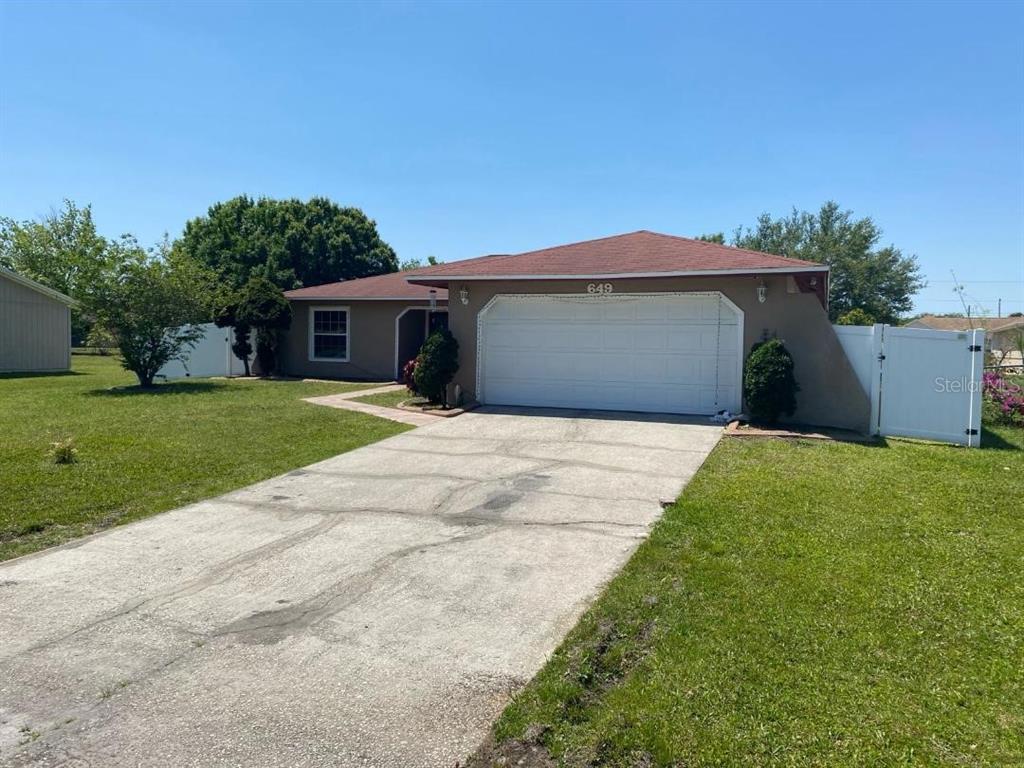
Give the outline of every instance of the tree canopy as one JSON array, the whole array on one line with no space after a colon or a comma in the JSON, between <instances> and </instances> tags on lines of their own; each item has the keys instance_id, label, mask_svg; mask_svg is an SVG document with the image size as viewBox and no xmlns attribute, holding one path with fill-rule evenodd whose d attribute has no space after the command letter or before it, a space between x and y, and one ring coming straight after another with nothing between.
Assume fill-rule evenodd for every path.
<instances>
[{"instance_id":1,"label":"tree canopy","mask_svg":"<svg viewBox=\"0 0 1024 768\"><path fill-rule=\"evenodd\" d=\"M842 210L836 202L828 201L815 213L793 209L791 214L776 219L766 213L761 215L753 228L737 228L729 244L734 246L821 263L830 267L830 317L834 320L858 308L876 322L895 323L911 310L913 295L926 285L915 256L905 254L893 245L879 247L884 233L870 217L856 218L851 210ZM699 236L704 241L725 243L723 232Z\"/></svg>"},{"instance_id":2,"label":"tree canopy","mask_svg":"<svg viewBox=\"0 0 1024 768\"><path fill-rule=\"evenodd\" d=\"M20 274L81 301L92 288L112 267L108 242L97 233L90 206L80 207L70 200L64 200L63 205L38 221L16 221L10 218L0 217L0 264ZM80 343L90 331L91 319L77 310L72 317L72 332L75 343Z\"/></svg>"},{"instance_id":3,"label":"tree canopy","mask_svg":"<svg viewBox=\"0 0 1024 768\"><path fill-rule=\"evenodd\" d=\"M364 277L398 271L398 261L393 249L380 238L374 221L357 208L340 206L325 198L315 197L305 202L297 199L281 200L240 196L211 206L207 215L188 221L181 237L175 244L175 252L189 257L215 271L220 279L234 289L239 289L254 275L261 275L283 289Z\"/></svg>"},{"instance_id":4,"label":"tree canopy","mask_svg":"<svg viewBox=\"0 0 1024 768\"><path fill-rule=\"evenodd\" d=\"M83 301L101 326L113 336L120 350L124 367L135 373L142 387L151 387L156 373L169 361L179 359L193 347L203 333L198 324L204 322L209 308L209 297L206 292L207 277L190 261L168 259L170 244L165 242L147 253L130 236L108 245L109 257L113 265L111 271L93 285Z\"/></svg>"},{"instance_id":5,"label":"tree canopy","mask_svg":"<svg viewBox=\"0 0 1024 768\"><path fill-rule=\"evenodd\" d=\"M421 268L425 266L436 266L439 262L437 258L432 255L428 255L425 263L420 260L415 258L403 260L400 265L400 271L406 271Z\"/></svg>"}]
</instances>

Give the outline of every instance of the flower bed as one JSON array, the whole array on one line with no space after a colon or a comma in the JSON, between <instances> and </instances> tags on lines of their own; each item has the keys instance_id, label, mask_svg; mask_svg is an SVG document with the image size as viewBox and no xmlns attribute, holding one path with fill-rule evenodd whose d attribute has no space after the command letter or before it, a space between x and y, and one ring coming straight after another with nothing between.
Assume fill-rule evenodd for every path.
<instances>
[{"instance_id":1,"label":"flower bed","mask_svg":"<svg viewBox=\"0 0 1024 768\"><path fill-rule=\"evenodd\" d=\"M1024 426L1024 386L1022 386L1020 377L1005 377L995 372L984 372L983 377L983 417L986 422L1005 425Z\"/></svg>"}]
</instances>

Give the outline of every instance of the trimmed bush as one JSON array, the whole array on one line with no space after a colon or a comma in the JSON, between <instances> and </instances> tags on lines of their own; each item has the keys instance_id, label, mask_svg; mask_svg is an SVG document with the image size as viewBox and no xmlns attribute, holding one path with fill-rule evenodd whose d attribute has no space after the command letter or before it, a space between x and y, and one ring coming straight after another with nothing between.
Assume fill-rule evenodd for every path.
<instances>
[{"instance_id":1,"label":"trimmed bush","mask_svg":"<svg viewBox=\"0 0 1024 768\"><path fill-rule=\"evenodd\" d=\"M791 416L796 411L796 393L800 390L794 376L793 359L780 339L772 339L754 345L745 363L743 386L743 395L749 414L756 420L775 423L781 415Z\"/></svg>"},{"instance_id":2,"label":"trimmed bush","mask_svg":"<svg viewBox=\"0 0 1024 768\"><path fill-rule=\"evenodd\" d=\"M418 393L426 398L432 403L447 405L446 395L448 386L458 369L458 343L448 329L439 329L432 332L422 346L416 360L412 378Z\"/></svg>"}]
</instances>

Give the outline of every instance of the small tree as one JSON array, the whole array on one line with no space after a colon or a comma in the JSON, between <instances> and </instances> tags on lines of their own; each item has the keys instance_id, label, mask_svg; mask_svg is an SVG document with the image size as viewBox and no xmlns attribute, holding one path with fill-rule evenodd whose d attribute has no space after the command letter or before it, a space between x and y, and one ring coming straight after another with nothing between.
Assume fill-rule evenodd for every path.
<instances>
[{"instance_id":1,"label":"small tree","mask_svg":"<svg viewBox=\"0 0 1024 768\"><path fill-rule=\"evenodd\" d=\"M431 402L443 404L447 408L447 388L458 369L458 343L448 329L441 328L431 333L422 346L416 360L413 379L417 391Z\"/></svg>"},{"instance_id":2,"label":"small tree","mask_svg":"<svg viewBox=\"0 0 1024 768\"><path fill-rule=\"evenodd\" d=\"M170 264L166 258L167 243L147 254L132 238L125 238L115 246L118 267L89 296L89 307L99 323L115 338L121 354L123 366L137 375L141 388L152 387L157 372L170 361L182 358L201 337L203 332L198 323L202 322L208 300L205 294L203 277L186 264Z\"/></svg>"},{"instance_id":3,"label":"small tree","mask_svg":"<svg viewBox=\"0 0 1024 768\"><path fill-rule=\"evenodd\" d=\"M221 328L231 328L233 335L233 340L231 346L232 353L243 363L245 377L251 376L250 360L253 350L250 339L251 328L238 320L237 316L240 299L240 292L225 288L218 292L214 300L213 315L215 324Z\"/></svg>"},{"instance_id":4,"label":"small tree","mask_svg":"<svg viewBox=\"0 0 1024 768\"><path fill-rule=\"evenodd\" d=\"M240 328L253 328L256 332L256 353L262 375L270 375L276 368L277 333L290 327L292 316L291 307L280 288L264 276L254 276L246 284L239 293L235 317L237 335Z\"/></svg>"},{"instance_id":5,"label":"small tree","mask_svg":"<svg viewBox=\"0 0 1024 768\"><path fill-rule=\"evenodd\" d=\"M852 309L838 317L836 321L837 325L850 326L865 326L872 325L876 322L873 317L862 309L858 307Z\"/></svg>"},{"instance_id":6,"label":"small tree","mask_svg":"<svg viewBox=\"0 0 1024 768\"><path fill-rule=\"evenodd\" d=\"M772 339L754 345L745 365L743 388L743 396L751 417L774 424L782 414L790 416L796 411L796 393L800 390L794 375L793 359L780 339Z\"/></svg>"}]
</instances>

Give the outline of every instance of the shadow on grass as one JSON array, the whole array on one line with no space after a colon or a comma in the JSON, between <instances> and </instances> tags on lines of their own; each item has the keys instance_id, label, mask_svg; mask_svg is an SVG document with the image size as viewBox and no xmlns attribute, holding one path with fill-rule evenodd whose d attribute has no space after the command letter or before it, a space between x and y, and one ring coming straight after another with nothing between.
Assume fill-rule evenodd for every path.
<instances>
[{"instance_id":1,"label":"shadow on grass","mask_svg":"<svg viewBox=\"0 0 1024 768\"><path fill-rule=\"evenodd\" d=\"M983 426L982 431L980 448L985 449L1018 451L1022 450L1020 446L1014 444L1008 441L999 434Z\"/></svg>"},{"instance_id":2,"label":"shadow on grass","mask_svg":"<svg viewBox=\"0 0 1024 768\"><path fill-rule=\"evenodd\" d=\"M0 380L38 378L52 378L89 375L83 372L69 370L67 371L29 372L14 372L0 373Z\"/></svg>"},{"instance_id":3,"label":"shadow on grass","mask_svg":"<svg viewBox=\"0 0 1024 768\"><path fill-rule=\"evenodd\" d=\"M85 393L90 396L109 397L118 397L157 396L179 394L190 395L207 394L213 392L225 391L227 388L223 383L204 381L177 381L179 382L154 384L151 388L143 388L137 385L116 387L91 390Z\"/></svg>"}]
</instances>

